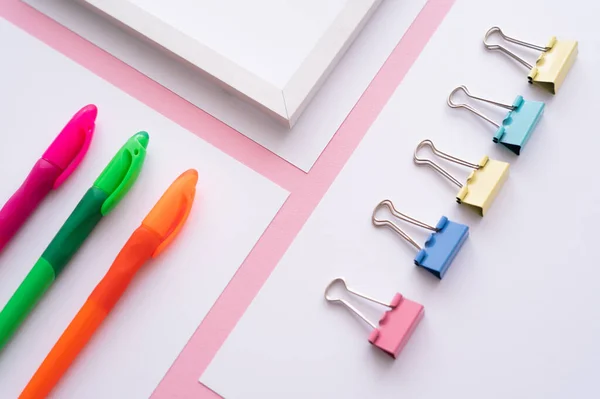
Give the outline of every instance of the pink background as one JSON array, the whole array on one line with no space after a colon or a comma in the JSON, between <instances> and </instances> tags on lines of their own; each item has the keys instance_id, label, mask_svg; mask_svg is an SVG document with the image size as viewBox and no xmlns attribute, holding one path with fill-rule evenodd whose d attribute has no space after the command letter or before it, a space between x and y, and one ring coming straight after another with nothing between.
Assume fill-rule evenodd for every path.
<instances>
[{"instance_id":1,"label":"pink background","mask_svg":"<svg viewBox=\"0 0 600 399\"><path fill-rule=\"evenodd\" d=\"M154 392L153 398L216 398L220 397L197 381L260 289L383 108L452 6L455 0L429 0L355 106L311 170L305 173L135 70L32 8L16 0L0 0L0 15L63 54L198 136L290 192L290 196L240 267L238 271Z\"/></svg>"}]
</instances>

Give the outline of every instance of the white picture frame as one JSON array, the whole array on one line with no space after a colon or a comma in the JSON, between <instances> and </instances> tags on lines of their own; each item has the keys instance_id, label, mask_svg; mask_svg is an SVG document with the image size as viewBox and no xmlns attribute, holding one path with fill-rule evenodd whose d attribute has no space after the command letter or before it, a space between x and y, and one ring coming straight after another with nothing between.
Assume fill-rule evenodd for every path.
<instances>
[{"instance_id":1,"label":"white picture frame","mask_svg":"<svg viewBox=\"0 0 600 399\"><path fill-rule=\"evenodd\" d=\"M348 0L345 5L282 89L269 82L228 58L137 5L133 0L80 0L78 1L107 17L114 23L131 31L197 69L203 76L216 83L230 93L256 106L290 129L295 123L320 87L379 5L382 0Z\"/></svg>"}]
</instances>

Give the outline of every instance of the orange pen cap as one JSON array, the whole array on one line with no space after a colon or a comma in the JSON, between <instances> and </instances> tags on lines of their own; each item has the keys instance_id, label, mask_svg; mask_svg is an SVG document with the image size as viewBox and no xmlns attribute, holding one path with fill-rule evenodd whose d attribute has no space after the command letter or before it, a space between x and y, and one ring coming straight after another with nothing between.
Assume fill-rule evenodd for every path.
<instances>
[{"instance_id":1,"label":"orange pen cap","mask_svg":"<svg viewBox=\"0 0 600 399\"><path fill-rule=\"evenodd\" d=\"M168 247L177 235L188 218L194 200L198 178L198 173L195 169L190 169L180 175L165 192L146 217L142 222L142 226L148 228L159 235L161 242L152 255L152 257L156 257L167 247Z\"/></svg>"}]
</instances>

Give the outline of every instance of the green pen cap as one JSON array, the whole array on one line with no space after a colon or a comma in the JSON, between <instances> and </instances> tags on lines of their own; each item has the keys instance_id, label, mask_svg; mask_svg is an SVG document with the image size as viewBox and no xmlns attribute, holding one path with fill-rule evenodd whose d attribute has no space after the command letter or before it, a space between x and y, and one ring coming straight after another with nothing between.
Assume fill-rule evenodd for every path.
<instances>
[{"instance_id":1,"label":"green pen cap","mask_svg":"<svg viewBox=\"0 0 600 399\"><path fill-rule=\"evenodd\" d=\"M108 196L101 208L101 212L103 216L107 215L127 193L139 175L146 155L146 150L149 140L148 132L140 131L131 137L113 158L94 183L93 186L98 188L105 192Z\"/></svg>"}]
</instances>

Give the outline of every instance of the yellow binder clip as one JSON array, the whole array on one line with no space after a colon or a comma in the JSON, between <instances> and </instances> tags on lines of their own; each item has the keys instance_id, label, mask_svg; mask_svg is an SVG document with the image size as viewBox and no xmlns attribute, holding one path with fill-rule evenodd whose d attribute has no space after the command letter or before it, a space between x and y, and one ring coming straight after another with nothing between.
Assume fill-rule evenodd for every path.
<instances>
[{"instance_id":1,"label":"yellow binder clip","mask_svg":"<svg viewBox=\"0 0 600 399\"><path fill-rule=\"evenodd\" d=\"M484 39L484 45L489 50L499 50L519 62L530 70L528 77L529 83L535 84L555 94L561 86L577 55L578 51L578 41L558 40L553 36L545 47L539 46L512 38L505 35L499 27L493 27L486 32ZM537 60L535 66L533 66L512 52L500 45L492 45L487 42L490 35L498 33L505 41L543 52Z\"/></svg>"},{"instance_id":2,"label":"yellow binder clip","mask_svg":"<svg viewBox=\"0 0 600 399\"><path fill-rule=\"evenodd\" d=\"M468 205L473 208L483 217L486 213L508 176L509 163L489 159L489 156L484 156L477 165L455 157L441 151L436 148L431 140L426 139L420 142L415 150L413 159L416 165L428 165L459 187L460 189L456 197L457 203ZM434 155L462 166L465 166L473 169L466 181L465 186L461 183L449 173L431 160L418 157L418 152L425 146L429 146Z\"/></svg>"}]
</instances>

